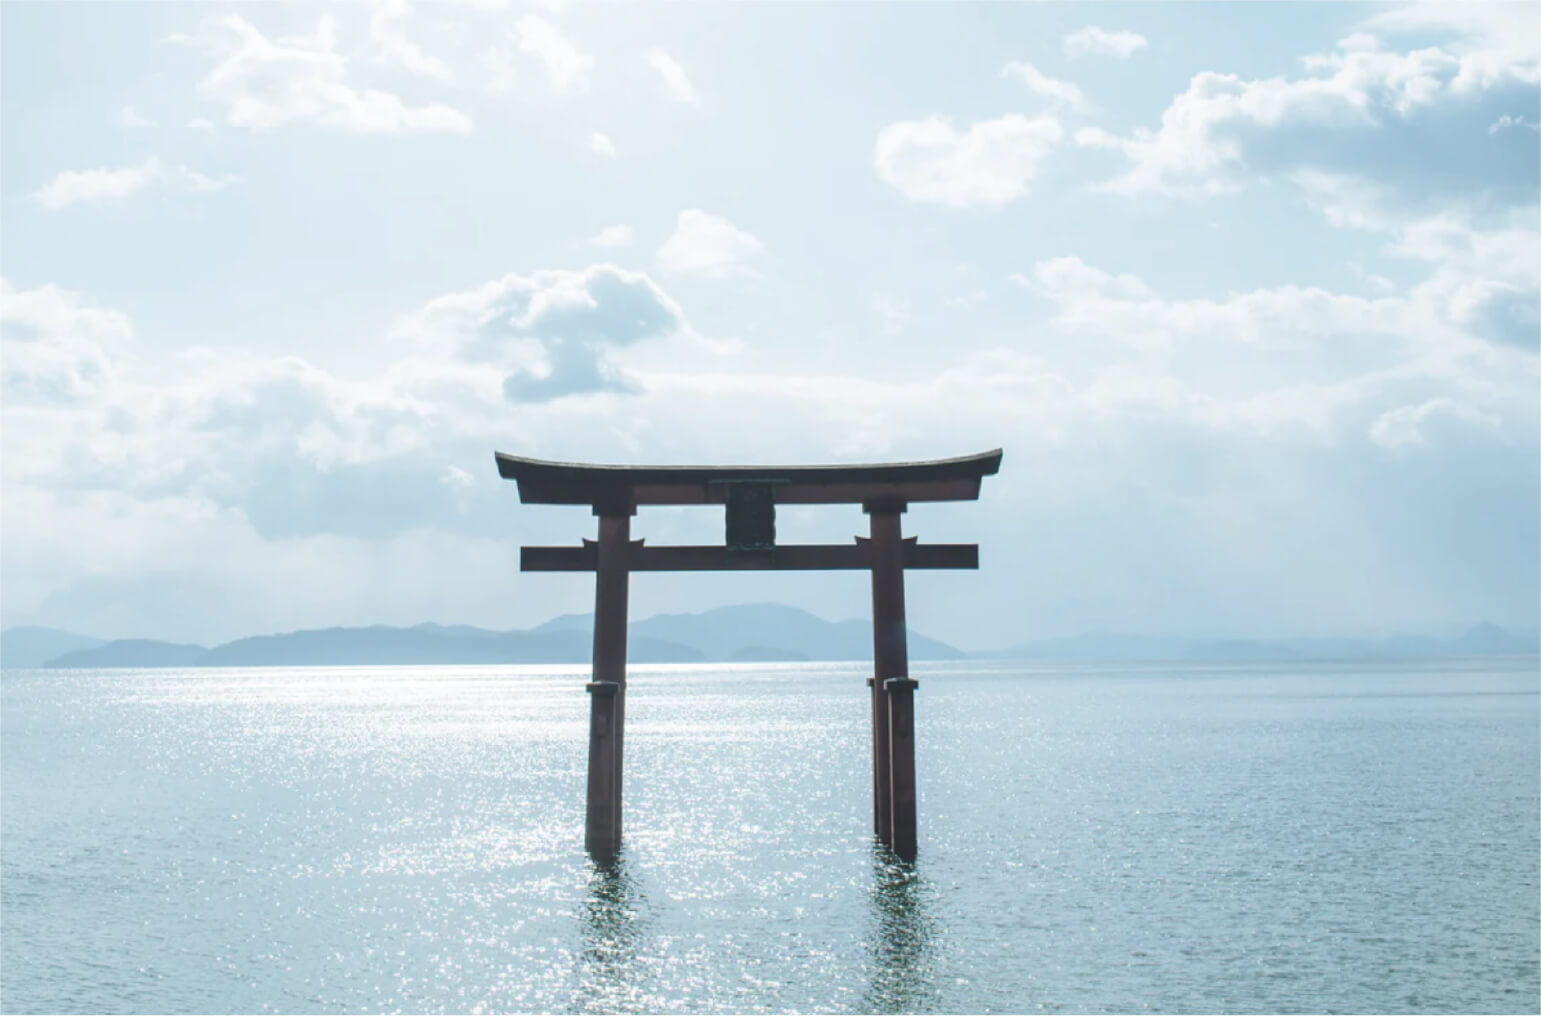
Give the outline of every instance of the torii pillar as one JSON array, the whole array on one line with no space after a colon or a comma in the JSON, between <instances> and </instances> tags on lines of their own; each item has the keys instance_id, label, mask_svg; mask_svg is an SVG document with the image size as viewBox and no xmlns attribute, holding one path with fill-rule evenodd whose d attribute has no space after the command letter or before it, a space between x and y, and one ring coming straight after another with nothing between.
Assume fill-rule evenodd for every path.
<instances>
[{"instance_id":1,"label":"torii pillar","mask_svg":"<svg viewBox=\"0 0 1541 1016\"><path fill-rule=\"evenodd\" d=\"M870 571L872 584L874 664L871 688L873 818L876 837L904 862L917 855L914 691L918 684L908 676L904 583L905 569L978 568L978 547L971 544L919 544L902 536L900 518L910 502L977 500L982 478L999 470L1000 450L980 455L927 462L850 466L741 466L665 467L592 465L553 462L496 454L500 476L517 481L524 503L588 505L598 519L597 539L576 547L521 547L522 571L594 571L596 578L590 717L585 845L597 860L613 859L621 843L626 677L625 672L629 574L633 571L801 570L857 569ZM726 536L724 546L647 547L630 539L630 520L639 505L710 505L726 506ZM776 504L860 504L869 517L870 535L847 545L776 545L774 519Z\"/></svg>"},{"instance_id":2,"label":"torii pillar","mask_svg":"<svg viewBox=\"0 0 1541 1016\"><path fill-rule=\"evenodd\" d=\"M622 796L629 570L625 556L629 547L630 513L611 505L594 508L599 520L596 553L596 589L593 636L592 681L586 686L590 696L590 734L585 846L595 856L613 856L618 849L622 830Z\"/></svg>"}]
</instances>

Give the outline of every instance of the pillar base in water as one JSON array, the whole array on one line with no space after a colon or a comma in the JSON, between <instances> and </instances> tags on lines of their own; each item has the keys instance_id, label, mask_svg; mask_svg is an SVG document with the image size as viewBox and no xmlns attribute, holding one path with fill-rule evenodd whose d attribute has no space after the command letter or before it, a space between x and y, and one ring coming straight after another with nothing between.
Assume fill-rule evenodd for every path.
<instances>
[{"instance_id":1,"label":"pillar base in water","mask_svg":"<svg viewBox=\"0 0 1541 1016\"><path fill-rule=\"evenodd\" d=\"M619 786L616 778L618 726L617 706L620 687L619 682L597 681L586 684L586 690L590 696L590 732L585 840L585 849L598 860L604 861L614 857L619 847Z\"/></svg>"},{"instance_id":2,"label":"pillar base in water","mask_svg":"<svg viewBox=\"0 0 1541 1016\"><path fill-rule=\"evenodd\" d=\"M917 836L913 693L919 682L906 677L897 677L884 680L888 709L889 728L891 832L888 845L902 861L914 861L917 851Z\"/></svg>"}]
</instances>

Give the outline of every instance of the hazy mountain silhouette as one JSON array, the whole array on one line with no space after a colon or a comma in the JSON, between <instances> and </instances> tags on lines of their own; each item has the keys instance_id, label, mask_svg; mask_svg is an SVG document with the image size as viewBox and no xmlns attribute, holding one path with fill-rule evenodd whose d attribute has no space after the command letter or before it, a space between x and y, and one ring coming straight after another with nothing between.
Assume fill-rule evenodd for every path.
<instances>
[{"instance_id":1,"label":"hazy mountain silhouette","mask_svg":"<svg viewBox=\"0 0 1541 1016\"><path fill-rule=\"evenodd\" d=\"M219 666L427 665L450 664L589 663L592 649L592 615L565 615L531 629L500 632L463 625L420 624L413 627L330 628L242 638L211 648L138 640L123 640L73 649L43 661L48 667ZM628 625L628 659L633 663L723 661L856 660L871 658L870 624L859 620L831 623L799 609L774 603L723 608L699 614L661 615ZM960 650L914 632L910 634L911 658L957 659L965 656Z\"/></svg>"},{"instance_id":2,"label":"hazy mountain silhouette","mask_svg":"<svg viewBox=\"0 0 1541 1016\"><path fill-rule=\"evenodd\" d=\"M41 667L48 661L64 654L103 645L104 640L57 629L34 626L17 626L0 631L0 666L19 669Z\"/></svg>"},{"instance_id":3,"label":"hazy mountain silhouette","mask_svg":"<svg viewBox=\"0 0 1541 1016\"><path fill-rule=\"evenodd\" d=\"M1444 639L1413 635L1396 635L1381 639L1362 639L1210 640L1189 638L1096 633L1024 643L1004 649L972 654L979 658L1062 660L1257 660L1435 658L1500 655L1526 655L1541 652L1541 631L1512 632L1490 623L1478 624L1455 638Z\"/></svg>"},{"instance_id":4,"label":"hazy mountain silhouette","mask_svg":"<svg viewBox=\"0 0 1541 1016\"><path fill-rule=\"evenodd\" d=\"M591 655L591 641L578 631L490 631L471 627L428 624L409 628L378 626L366 628L335 628L244 638L211 649L197 663L202 666L333 665L561 663L588 663ZM641 637L628 646L628 657L635 662L688 662L703 659L694 647Z\"/></svg>"},{"instance_id":5,"label":"hazy mountain silhouette","mask_svg":"<svg viewBox=\"0 0 1541 1016\"><path fill-rule=\"evenodd\" d=\"M17 627L0 632L0 661L8 668L47 666L89 668L126 667L500 664L523 663L587 664L591 658L592 615L563 615L527 630L495 631L464 625L421 624L411 627L330 628L242 638L213 648L137 639L106 641L49 628ZM1449 639L1404 634L1383 639L1214 640L1101 633L1031 642L996 651L970 654L911 630L908 637L910 659L1011 658L1047 660L1250 660L1414 658L1536 654L1541 651L1541 631L1513 632L1485 622ZM870 660L872 651L870 623L862 618L832 623L798 608L772 603L729 606L694 614L664 614L631 623L627 657L634 663L725 661Z\"/></svg>"},{"instance_id":6,"label":"hazy mountain silhouette","mask_svg":"<svg viewBox=\"0 0 1541 1016\"><path fill-rule=\"evenodd\" d=\"M729 606L692 614L661 614L629 625L630 637L645 636L696 646L711 660L746 659L745 652L753 650L766 659L851 660L871 659L872 652L871 621L858 619L832 623L801 609L772 602ZM967 656L962 650L909 629L907 638L910 659L961 659ZM586 635L592 632L592 614L573 614L554 618L538 629L578 630Z\"/></svg>"},{"instance_id":7,"label":"hazy mountain silhouette","mask_svg":"<svg viewBox=\"0 0 1541 1016\"><path fill-rule=\"evenodd\" d=\"M47 667L96 668L129 667L185 667L198 665L209 650L202 646L141 639L121 639L67 653L45 663Z\"/></svg>"}]
</instances>

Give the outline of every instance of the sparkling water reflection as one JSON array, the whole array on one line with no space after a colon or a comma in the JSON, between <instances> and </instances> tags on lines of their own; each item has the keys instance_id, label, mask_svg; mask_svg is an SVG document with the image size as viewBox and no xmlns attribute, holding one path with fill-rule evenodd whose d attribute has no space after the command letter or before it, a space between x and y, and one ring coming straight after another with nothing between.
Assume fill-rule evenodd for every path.
<instances>
[{"instance_id":1,"label":"sparkling water reflection","mask_svg":"<svg viewBox=\"0 0 1541 1016\"><path fill-rule=\"evenodd\" d=\"M627 840L614 866L597 867L581 852L586 712L582 668L299 669L209 672L7 672L0 687L0 1007L9 1012L889 1012L1180 1011L1535 1012L1541 1002L1537 856L1541 854L1541 725L1535 660L1398 665L1063 667L984 664L918 666L921 859L897 864L871 843L864 674L858 665L635 667L628 704Z\"/></svg>"},{"instance_id":2,"label":"sparkling water reflection","mask_svg":"<svg viewBox=\"0 0 1541 1016\"><path fill-rule=\"evenodd\" d=\"M935 922L926 899L932 891L914 865L896 861L885 863L880 859L875 866L869 951L872 970L871 986L863 995L859 1010L874 1013L934 1011L938 1000L930 954Z\"/></svg>"}]
</instances>

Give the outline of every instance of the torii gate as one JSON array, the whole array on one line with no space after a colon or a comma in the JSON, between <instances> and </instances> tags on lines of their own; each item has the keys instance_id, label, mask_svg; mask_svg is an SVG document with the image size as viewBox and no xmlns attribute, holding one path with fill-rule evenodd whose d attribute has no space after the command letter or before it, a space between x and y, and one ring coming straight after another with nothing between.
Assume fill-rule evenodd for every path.
<instances>
[{"instance_id":1,"label":"torii gate","mask_svg":"<svg viewBox=\"0 0 1541 1016\"><path fill-rule=\"evenodd\" d=\"M998 472L1002 450L977 455L925 462L839 466L630 466L559 463L494 453L501 478L516 480L521 503L587 505L598 518L598 542L585 539L580 547L521 547L521 571L593 571L596 575L592 670L585 846L599 860L614 857L621 840L628 576L634 571L805 570L869 569L872 575L874 666L871 689L874 829L881 841L903 860L912 861L917 851L913 708L914 681L908 675L903 569L977 569L979 548L973 544L922 545L901 536L900 516L912 502L977 500L983 477ZM726 505L726 537L724 546L646 546L630 539L630 517L643 505L716 505ZM775 505L858 503L870 517L870 538L857 537L852 545L776 545L774 519Z\"/></svg>"}]
</instances>

